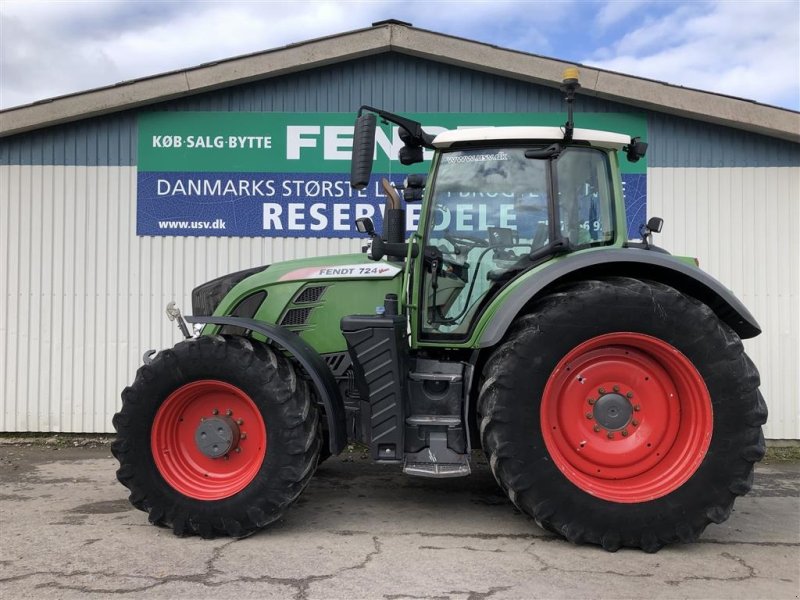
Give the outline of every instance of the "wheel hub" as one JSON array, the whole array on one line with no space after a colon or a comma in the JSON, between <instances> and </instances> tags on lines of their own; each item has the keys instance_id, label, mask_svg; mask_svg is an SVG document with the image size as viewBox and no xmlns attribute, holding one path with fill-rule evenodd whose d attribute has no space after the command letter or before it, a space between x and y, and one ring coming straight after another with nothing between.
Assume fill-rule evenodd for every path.
<instances>
[{"instance_id":1,"label":"wheel hub","mask_svg":"<svg viewBox=\"0 0 800 600\"><path fill-rule=\"evenodd\" d=\"M238 424L229 416L216 416L201 420L195 432L195 442L199 451L204 455L210 458L219 458L229 453L231 449L237 446L241 436Z\"/></svg>"},{"instance_id":2,"label":"wheel hub","mask_svg":"<svg viewBox=\"0 0 800 600\"><path fill-rule=\"evenodd\" d=\"M630 423L633 412L633 407L627 398L617 393L608 393L598 398L594 405L593 414L594 420L603 428L611 432L623 430Z\"/></svg>"},{"instance_id":3,"label":"wheel hub","mask_svg":"<svg viewBox=\"0 0 800 600\"><path fill-rule=\"evenodd\" d=\"M638 333L620 332L601 335L583 342L567 353L555 367L543 391L540 412L544 441L556 465L570 481L589 494L614 502L642 502L663 496L678 488L694 473L704 458L712 434L713 420L710 397L702 377L689 359L664 340Z\"/></svg>"},{"instance_id":4,"label":"wheel hub","mask_svg":"<svg viewBox=\"0 0 800 600\"><path fill-rule=\"evenodd\" d=\"M208 379L193 381L180 386L163 401L153 420L151 435L151 448L156 467L168 485L181 494L199 500L215 501L230 497L247 487L261 470L267 451L267 430L261 410L245 391L235 385L219 380Z\"/></svg>"}]
</instances>

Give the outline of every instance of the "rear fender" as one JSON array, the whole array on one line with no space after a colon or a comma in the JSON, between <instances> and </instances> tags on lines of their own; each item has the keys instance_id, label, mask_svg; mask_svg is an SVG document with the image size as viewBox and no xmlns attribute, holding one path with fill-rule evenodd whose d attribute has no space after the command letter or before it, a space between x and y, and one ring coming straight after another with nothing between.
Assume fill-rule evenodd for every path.
<instances>
[{"instance_id":1,"label":"rear fender","mask_svg":"<svg viewBox=\"0 0 800 600\"><path fill-rule=\"evenodd\" d=\"M324 406L328 423L330 453L337 456L347 445L347 437L344 405L336 382L330 369L314 348L293 332L283 327L246 318L223 316L186 316L185 320L191 323L199 323L215 325L230 325L261 334L288 352L303 368L311 380Z\"/></svg>"},{"instance_id":2,"label":"rear fender","mask_svg":"<svg viewBox=\"0 0 800 600\"><path fill-rule=\"evenodd\" d=\"M753 316L733 293L708 274L669 255L653 251L628 248L604 250L573 255L553 263L539 271L517 287L503 302L493 315L479 337L478 347L492 347L502 340L511 324L529 303L562 282L600 277L619 276L653 280L670 286L706 304L743 339L755 337L761 333L760 327Z\"/></svg>"}]
</instances>

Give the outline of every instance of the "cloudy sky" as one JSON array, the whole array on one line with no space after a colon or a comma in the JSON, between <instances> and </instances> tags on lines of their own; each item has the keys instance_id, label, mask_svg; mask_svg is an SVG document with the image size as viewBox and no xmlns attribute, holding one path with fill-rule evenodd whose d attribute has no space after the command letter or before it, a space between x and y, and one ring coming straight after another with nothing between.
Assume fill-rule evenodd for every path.
<instances>
[{"instance_id":1,"label":"cloudy sky","mask_svg":"<svg viewBox=\"0 0 800 600\"><path fill-rule=\"evenodd\" d=\"M283 2L259 0L229 2L193 0L49 0L0 0L0 109L212 61L369 26L372 22L392 18L411 22L415 26L527 52L800 110L800 0L716 0L706 1L610 0L510 1L436 0Z\"/></svg>"}]
</instances>

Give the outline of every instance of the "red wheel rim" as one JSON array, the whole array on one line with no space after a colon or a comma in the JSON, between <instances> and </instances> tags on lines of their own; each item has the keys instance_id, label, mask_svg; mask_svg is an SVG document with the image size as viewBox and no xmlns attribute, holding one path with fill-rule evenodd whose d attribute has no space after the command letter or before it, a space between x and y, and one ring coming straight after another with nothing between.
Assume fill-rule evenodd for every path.
<instances>
[{"instance_id":1,"label":"red wheel rim","mask_svg":"<svg viewBox=\"0 0 800 600\"><path fill-rule=\"evenodd\" d=\"M229 497L243 490L254 478L261 468L267 449L267 437L265 424L260 412L250 397L236 386L218 380L200 380L180 387L167 398L156 413L151 432L151 448L155 463L161 475L172 488L186 496L201 500L217 500ZM224 456L213 458L200 450L195 439L195 434L203 422L218 415L227 417L236 424L237 435L232 446Z\"/></svg>"},{"instance_id":2,"label":"red wheel rim","mask_svg":"<svg viewBox=\"0 0 800 600\"><path fill-rule=\"evenodd\" d=\"M544 390L540 411L542 433L546 447L555 464L567 478L585 492L606 500L624 503L644 502L667 495L687 481L703 461L711 439L713 424L711 400L703 379L688 358L671 345L659 339L642 334L619 332L595 337L577 346L560 361L549 378Z\"/></svg>"}]
</instances>

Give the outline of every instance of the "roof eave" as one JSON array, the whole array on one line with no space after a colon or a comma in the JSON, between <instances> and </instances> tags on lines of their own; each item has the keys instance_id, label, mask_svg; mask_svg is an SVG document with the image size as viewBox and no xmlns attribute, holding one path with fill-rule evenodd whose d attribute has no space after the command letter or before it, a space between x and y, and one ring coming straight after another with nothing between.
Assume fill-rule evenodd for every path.
<instances>
[{"instance_id":1,"label":"roof eave","mask_svg":"<svg viewBox=\"0 0 800 600\"><path fill-rule=\"evenodd\" d=\"M164 74L0 111L0 137L162 102L174 99L371 55L392 51L555 88L560 86L563 69L571 63L393 23L380 25ZM581 93L639 108L721 125L800 143L800 113L751 101L598 69L581 65Z\"/></svg>"},{"instance_id":2,"label":"roof eave","mask_svg":"<svg viewBox=\"0 0 800 600\"><path fill-rule=\"evenodd\" d=\"M751 101L594 68L580 64L581 93L639 108L736 128L800 143L800 113ZM551 58L500 48L490 45L418 29L398 28L392 37L393 50L419 57L555 88L560 87L564 68L576 64Z\"/></svg>"},{"instance_id":3,"label":"roof eave","mask_svg":"<svg viewBox=\"0 0 800 600\"><path fill-rule=\"evenodd\" d=\"M390 29L386 27L359 30L267 51L121 83L0 111L0 138L32 130L121 111L264 79L384 52L390 47Z\"/></svg>"}]
</instances>

